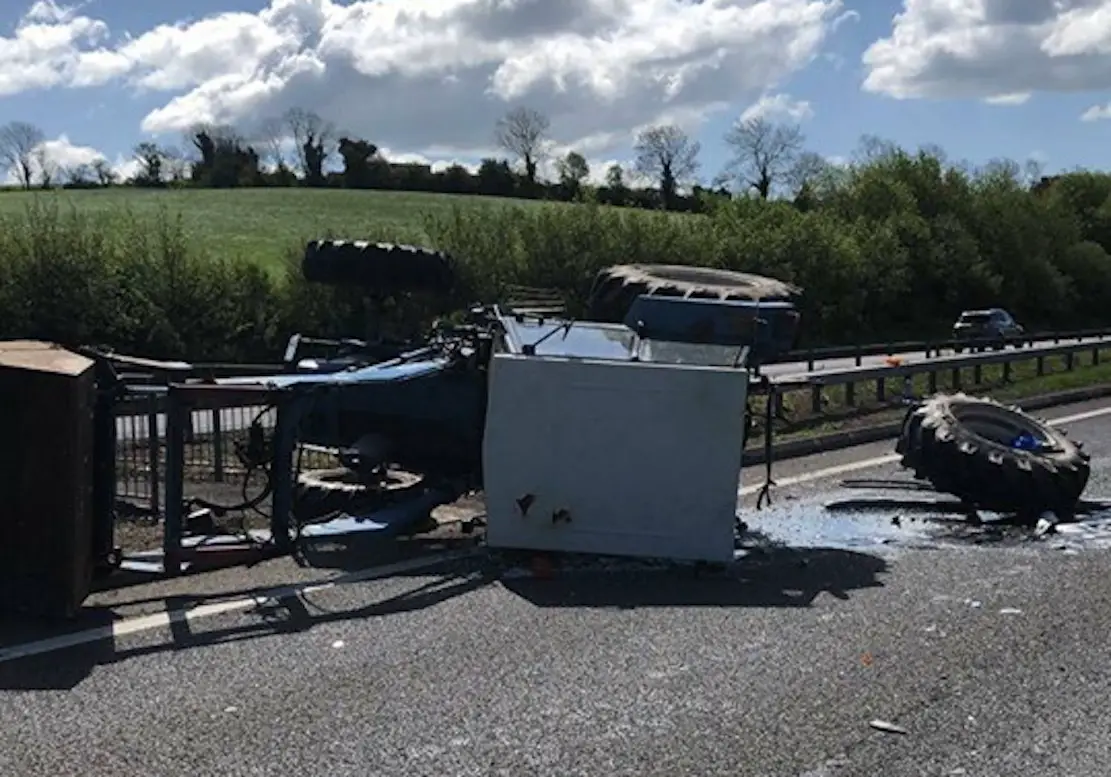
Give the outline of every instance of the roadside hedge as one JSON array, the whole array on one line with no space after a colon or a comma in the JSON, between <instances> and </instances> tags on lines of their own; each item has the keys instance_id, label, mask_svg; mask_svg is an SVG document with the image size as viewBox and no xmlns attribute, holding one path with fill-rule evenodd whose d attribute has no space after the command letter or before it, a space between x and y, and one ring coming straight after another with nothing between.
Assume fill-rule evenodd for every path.
<instances>
[{"instance_id":1,"label":"roadside hedge","mask_svg":"<svg viewBox=\"0 0 1111 777\"><path fill-rule=\"evenodd\" d=\"M464 210L424 219L430 246L452 253L460 260L465 284L454 300L397 300L386 312L387 325L415 333L435 316L477 300L496 301L507 283L558 288L566 294L573 312L580 312L595 271L607 265L632 262L695 264L763 273L803 286L804 341L815 344L842 344L945 334L959 309L997 305L1009 308L1029 328L1097 327L1111 323L1111 175L1077 171L1031 186L1012 163L994 163L974 172L945 162L934 154L893 149L862 164L830 169L809 183L794 201L739 200L710 206L705 216L656 213L594 205ZM31 337L67 343L104 344L139 355L209 361L275 361L292 331L348 336L365 334L365 310L356 291L308 285L299 278L300 246L291 246L288 269L276 275L259 266L207 255L192 244L176 215L165 211L145 220L128 213L84 215L43 196L20 214L0 216L0 338Z\"/></svg>"}]
</instances>

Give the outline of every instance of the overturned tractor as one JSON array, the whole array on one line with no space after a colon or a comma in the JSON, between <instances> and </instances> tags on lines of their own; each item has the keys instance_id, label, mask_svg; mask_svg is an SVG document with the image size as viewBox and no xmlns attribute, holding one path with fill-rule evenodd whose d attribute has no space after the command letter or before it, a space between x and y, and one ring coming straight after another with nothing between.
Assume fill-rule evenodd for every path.
<instances>
[{"instance_id":1,"label":"overturned tractor","mask_svg":"<svg viewBox=\"0 0 1111 777\"><path fill-rule=\"evenodd\" d=\"M318 240L309 245L302 270L308 279L363 288L369 303L367 337L327 340L293 335L281 366L269 371L231 370L229 374L201 378L195 365L162 363L91 351L79 356L47 344L30 344L33 355L9 359L11 385L47 380L74 399L54 416L73 436L74 484L81 526L46 527L32 515L44 497L15 499L29 511L8 548L38 548L42 558L18 557L19 579L0 576L0 599L27 603L26 591L54 575L61 583L49 608L71 613L81 601L93 568L109 573L122 563L111 542L115 514L115 406L122 401L148 401L164 430L164 464L165 475L162 553L144 569L173 575L201 565L206 554L237 552L204 527L203 512L267 510L270 529L250 531L244 553L288 553L303 540L357 533L394 536L419 530L434 509L474 490L484 493L486 544L492 547L728 561L735 550L736 498L744 440L750 367L777 356L795 337L799 316L788 299L765 299L750 282L717 272L713 295L706 275L697 288L673 285L674 268L639 267L637 278L656 277L661 283L628 298L628 308L606 293L610 321L580 321L548 315L529 305L475 305L460 324L439 324L420 342L387 341L374 334L375 305L400 293L457 294L454 262L445 255L414 247ZM231 506L185 498L186 434L196 413L219 414L231 407L263 408L276 418L270 431L253 422L238 452L248 472L265 472L263 492ZM48 451L15 462L10 484L34 483ZM328 450L342 466L326 470L305 470L301 453L310 448ZM124 373L146 370L166 377L162 382L131 384ZM47 534L79 538L68 546L39 542ZM74 558L46 560L47 555L69 552ZM31 406L10 408L17 418ZM323 353L303 353L310 343Z\"/></svg>"}]
</instances>

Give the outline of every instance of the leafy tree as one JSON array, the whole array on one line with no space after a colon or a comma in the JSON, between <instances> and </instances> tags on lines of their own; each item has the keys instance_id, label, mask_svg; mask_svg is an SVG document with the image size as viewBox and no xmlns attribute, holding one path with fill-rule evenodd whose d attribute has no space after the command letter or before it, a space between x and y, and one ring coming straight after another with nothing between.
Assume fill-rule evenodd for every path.
<instances>
[{"instance_id":1,"label":"leafy tree","mask_svg":"<svg viewBox=\"0 0 1111 777\"><path fill-rule=\"evenodd\" d=\"M578 152L571 150L557 164L557 170L559 177L560 183L567 192L569 199L574 199L582 193L583 184L588 178L590 174L590 168L584 156Z\"/></svg>"},{"instance_id":2,"label":"leafy tree","mask_svg":"<svg viewBox=\"0 0 1111 777\"><path fill-rule=\"evenodd\" d=\"M665 209L672 209L675 204L678 187L691 181L697 171L699 164L700 143L691 139L682 129L674 125L653 126L639 133L634 146L637 169L640 173L657 179Z\"/></svg>"},{"instance_id":3,"label":"leafy tree","mask_svg":"<svg viewBox=\"0 0 1111 777\"><path fill-rule=\"evenodd\" d=\"M499 147L518 158L524 166L526 179L530 185L536 184L537 167L544 150L544 146L550 126L549 118L538 111L528 108L520 107L510 111L498 121L495 130L495 137Z\"/></svg>"}]
</instances>

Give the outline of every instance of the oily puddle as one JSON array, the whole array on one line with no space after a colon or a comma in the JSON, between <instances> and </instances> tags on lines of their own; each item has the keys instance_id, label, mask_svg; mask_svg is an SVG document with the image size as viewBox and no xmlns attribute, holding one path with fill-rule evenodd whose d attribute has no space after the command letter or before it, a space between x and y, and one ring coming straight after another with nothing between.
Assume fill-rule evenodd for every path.
<instances>
[{"instance_id":1,"label":"oily puddle","mask_svg":"<svg viewBox=\"0 0 1111 777\"><path fill-rule=\"evenodd\" d=\"M772 546L803 548L832 548L850 550L911 549L943 549L947 547L1036 544L1059 549L1079 549L1085 547L1111 547L1111 504L1090 504L1073 522L1056 524L1019 522L1014 517L982 512L978 523L963 513L955 500L940 495L894 494L889 491L855 490L841 494L778 502L759 511L747 506L740 514L747 528L740 538L741 548Z\"/></svg>"}]
</instances>

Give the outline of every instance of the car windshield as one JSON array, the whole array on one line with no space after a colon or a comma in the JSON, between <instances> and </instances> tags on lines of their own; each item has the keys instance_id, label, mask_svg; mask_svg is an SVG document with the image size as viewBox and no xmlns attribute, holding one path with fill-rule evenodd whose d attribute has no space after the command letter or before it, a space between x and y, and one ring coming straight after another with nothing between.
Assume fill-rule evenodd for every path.
<instances>
[{"instance_id":1,"label":"car windshield","mask_svg":"<svg viewBox=\"0 0 1111 777\"><path fill-rule=\"evenodd\" d=\"M992 318L991 313L981 312L975 313L965 313L961 315L960 322L964 323L979 324L985 324L990 322Z\"/></svg>"}]
</instances>

